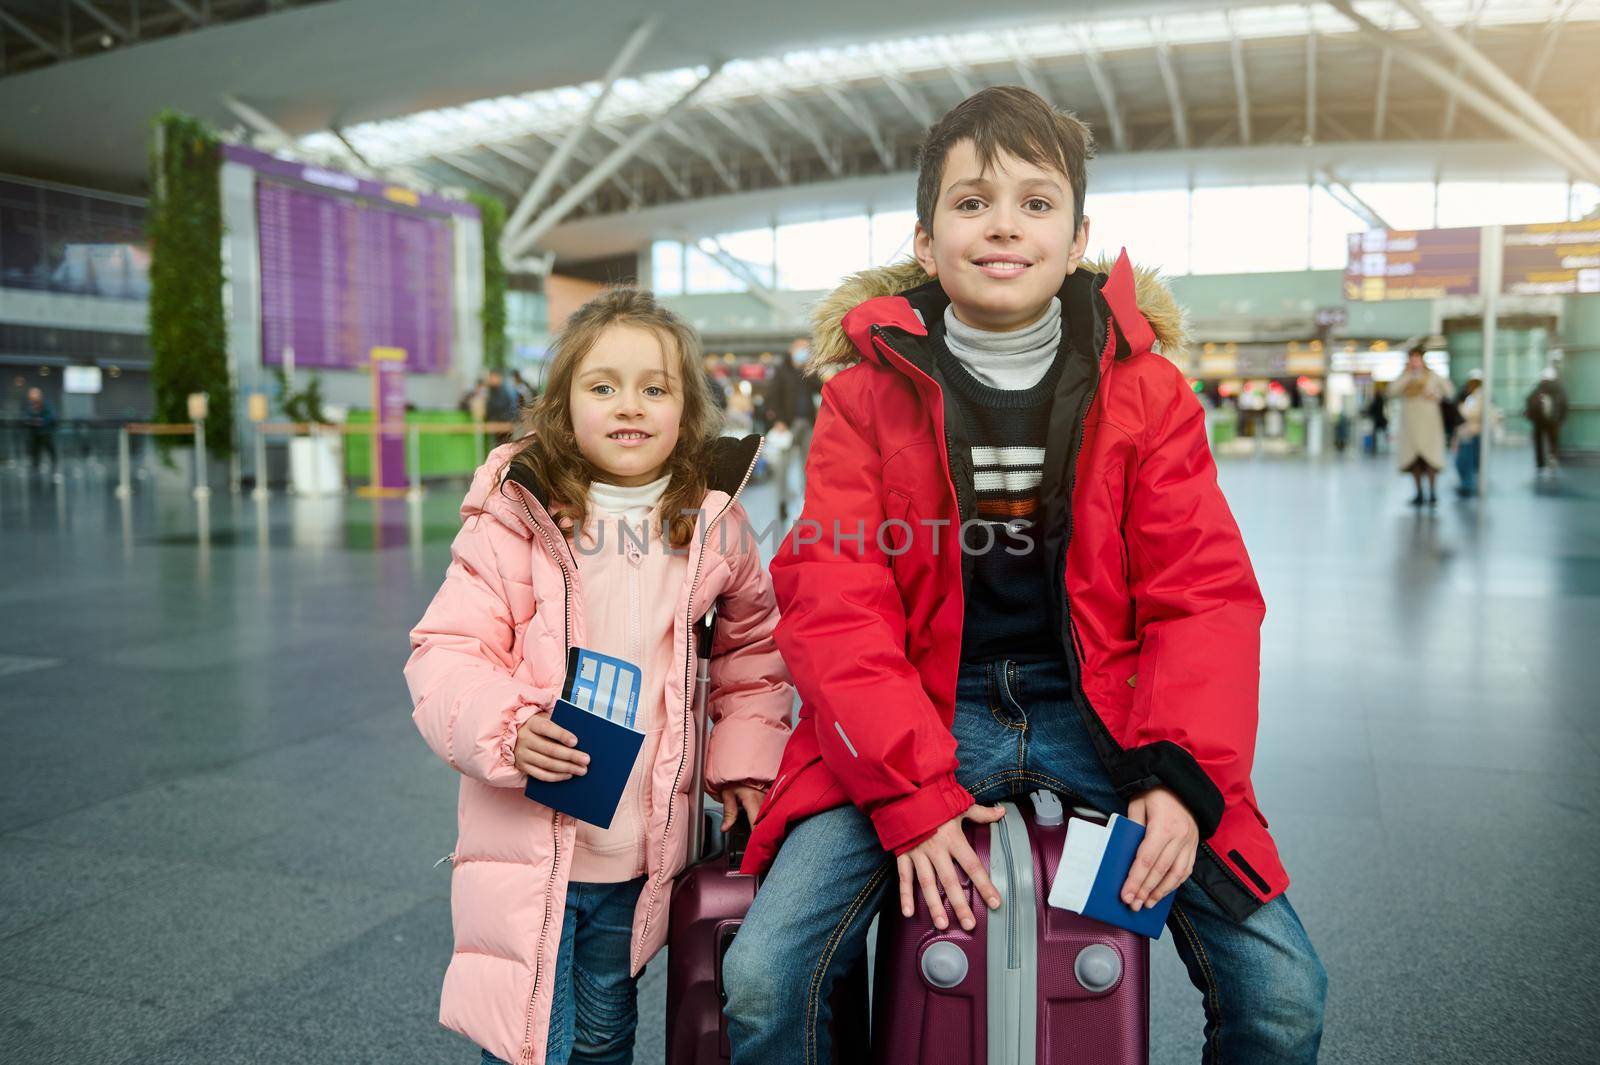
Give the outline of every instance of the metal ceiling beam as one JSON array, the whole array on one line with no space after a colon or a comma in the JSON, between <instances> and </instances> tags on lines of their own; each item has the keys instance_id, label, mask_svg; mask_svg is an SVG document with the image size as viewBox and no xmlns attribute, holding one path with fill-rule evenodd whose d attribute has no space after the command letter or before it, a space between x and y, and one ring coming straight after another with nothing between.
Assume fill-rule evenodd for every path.
<instances>
[{"instance_id":1,"label":"metal ceiling beam","mask_svg":"<svg viewBox=\"0 0 1600 1065\"><path fill-rule=\"evenodd\" d=\"M135 37L128 28L108 15L89 0L68 0L72 5L87 14L102 27L121 38L125 42L131 42Z\"/></svg>"},{"instance_id":2,"label":"metal ceiling beam","mask_svg":"<svg viewBox=\"0 0 1600 1065\"><path fill-rule=\"evenodd\" d=\"M205 23L206 19L204 15L184 0L166 0L167 5L180 13L197 25Z\"/></svg>"},{"instance_id":3,"label":"metal ceiling beam","mask_svg":"<svg viewBox=\"0 0 1600 1065\"><path fill-rule=\"evenodd\" d=\"M823 84L820 88L824 96L834 104L846 118L866 135L885 170L893 171L895 167L894 155L887 143L880 125L867 107L859 100L850 98L836 86Z\"/></svg>"},{"instance_id":4,"label":"metal ceiling beam","mask_svg":"<svg viewBox=\"0 0 1600 1065\"><path fill-rule=\"evenodd\" d=\"M707 105L703 110L758 153L782 185L792 184L792 175L788 164L779 158L770 140L757 124L734 116L723 108Z\"/></svg>"},{"instance_id":5,"label":"metal ceiling beam","mask_svg":"<svg viewBox=\"0 0 1600 1065\"><path fill-rule=\"evenodd\" d=\"M0 7L0 24L9 28L52 57L58 60L64 58L64 53L60 47L52 43L28 25Z\"/></svg>"},{"instance_id":6,"label":"metal ceiling beam","mask_svg":"<svg viewBox=\"0 0 1600 1065\"><path fill-rule=\"evenodd\" d=\"M1572 152L1565 142L1549 136L1541 129L1537 129L1522 115L1511 110L1482 91L1454 76L1448 68L1413 48L1395 35L1385 32L1356 11L1349 0L1327 0L1330 4L1354 24L1360 34L1377 44L1390 46L1397 57L1446 90L1454 89L1461 94L1462 100L1507 133L1523 141L1590 182L1600 183L1600 160L1588 161L1595 153L1585 147L1582 153ZM1412 0L1398 0L1404 5Z\"/></svg>"},{"instance_id":7,"label":"metal ceiling beam","mask_svg":"<svg viewBox=\"0 0 1600 1065\"><path fill-rule=\"evenodd\" d=\"M977 86L970 67L956 55L946 39L941 37L938 46L939 55L944 62L946 71L956 85L964 99L977 93Z\"/></svg>"},{"instance_id":8,"label":"metal ceiling beam","mask_svg":"<svg viewBox=\"0 0 1600 1065\"><path fill-rule=\"evenodd\" d=\"M1502 101L1550 140L1563 147L1568 154L1585 164L1583 169L1591 175L1600 175L1600 154L1575 134L1524 89L1479 51L1441 23L1415 0L1396 0L1400 5L1420 23L1426 32L1460 59L1498 95ZM1348 7L1349 0L1337 0L1335 7Z\"/></svg>"},{"instance_id":9,"label":"metal ceiling beam","mask_svg":"<svg viewBox=\"0 0 1600 1065\"><path fill-rule=\"evenodd\" d=\"M258 110L229 94L223 94L222 99L225 106L248 127L258 134L276 142L280 147L290 145L294 139L274 121Z\"/></svg>"},{"instance_id":10,"label":"metal ceiling beam","mask_svg":"<svg viewBox=\"0 0 1600 1065\"><path fill-rule=\"evenodd\" d=\"M763 93L761 98L782 120L808 140L818 152L831 176L838 177L843 171L837 150L826 141L818 124L809 115L804 115L788 101Z\"/></svg>"},{"instance_id":11,"label":"metal ceiling beam","mask_svg":"<svg viewBox=\"0 0 1600 1065\"><path fill-rule=\"evenodd\" d=\"M1536 92L1559 40L1562 28L1574 6L1578 0L1565 0L1547 23L1542 40L1531 65L1526 80L1526 87L1529 93Z\"/></svg>"},{"instance_id":12,"label":"metal ceiling beam","mask_svg":"<svg viewBox=\"0 0 1600 1065\"><path fill-rule=\"evenodd\" d=\"M517 196L522 189L519 183L473 159L463 157L455 153L436 153L433 158L449 167L467 175L483 184L512 196Z\"/></svg>"},{"instance_id":13,"label":"metal ceiling beam","mask_svg":"<svg viewBox=\"0 0 1600 1065\"><path fill-rule=\"evenodd\" d=\"M1373 140L1382 140L1386 120L1388 116L1388 96L1393 54L1391 48L1385 47L1382 51L1379 68L1374 109Z\"/></svg>"},{"instance_id":14,"label":"metal ceiling beam","mask_svg":"<svg viewBox=\"0 0 1600 1065\"><path fill-rule=\"evenodd\" d=\"M1044 83L1031 58L1027 56L1017 33L1013 30L1005 32L1004 39L1006 50L1013 65L1017 70L1024 86L1055 107L1053 95Z\"/></svg>"},{"instance_id":15,"label":"metal ceiling beam","mask_svg":"<svg viewBox=\"0 0 1600 1065\"><path fill-rule=\"evenodd\" d=\"M342 129L334 125L329 125L328 130L340 143L353 159L370 170L378 171L365 157L347 138Z\"/></svg>"},{"instance_id":16,"label":"metal ceiling beam","mask_svg":"<svg viewBox=\"0 0 1600 1065\"><path fill-rule=\"evenodd\" d=\"M507 221L502 234L502 247L508 247L518 241L555 183L560 177L579 144L590 129L600 109L609 98L617 81L623 75L654 32L658 23L655 18L648 18L635 28L604 74L599 91L590 103L579 123L572 129L521 196Z\"/></svg>"},{"instance_id":17,"label":"metal ceiling beam","mask_svg":"<svg viewBox=\"0 0 1600 1065\"><path fill-rule=\"evenodd\" d=\"M1453 136L1459 103L1459 94L1451 91L1447 96L1446 105L1441 125L1441 139L1448 139ZM1474 42L1479 21L1487 4L1487 0L1475 0L1468 14L1466 24L1466 40L1470 43ZM1454 72L1457 78L1461 78L1464 73L1465 61L1458 57Z\"/></svg>"},{"instance_id":18,"label":"metal ceiling beam","mask_svg":"<svg viewBox=\"0 0 1600 1065\"><path fill-rule=\"evenodd\" d=\"M691 190L687 183L670 165L662 152L653 144L640 145L638 156L643 159L658 172L677 196L684 199L691 198ZM597 122L595 129L614 143L619 145L625 142L627 135L607 124Z\"/></svg>"},{"instance_id":19,"label":"metal ceiling beam","mask_svg":"<svg viewBox=\"0 0 1600 1065\"><path fill-rule=\"evenodd\" d=\"M1076 32L1083 59L1107 117L1112 134L1113 144L1118 151L1126 151L1129 147L1128 135L1113 85L1104 69L1098 49L1087 29L1080 26Z\"/></svg>"},{"instance_id":20,"label":"metal ceiling beam","mask_svg":"<svg viewBox=\"0 0 1600 1065\"><path fill-rule=\"evenodd\" d=\"M716 236L707 236L696 240L684 240L687 244L711 258L721 266L737 280L746 286L747 293L775 311L786 315L791 312L776 296L770 286L757 276L748 264L728 251ZM710 247L705 246L709 241Z\"/></svg>"},{"instance_id":21,"label":"metal ceiling beam","mask_svg":"<svg viewBox=\"0 0 1600 1065\"><path fill-rule=\"evenodd\" d=\"M1317 93L1318 89L1317 66L1317 35L1311 28L1308 8L1308 28L1305 59L1306 73L1306 95L1305 144L1315 144L1317 137Z\"/></svg>"},{"instance_id":22,"label":"metal ceiling beam","mask_svg":"<svg viewBox=\"0 0 1600 1065\"><path fill-rule=\"evenodd\" d=\"M704 158L730 192L738 192L740 187L737 176L709 143L705 139L692 137L674 122L670 121L663 124L662 131L679 144Z\"/></svg>"},{"instance_id":23,"label":"metal ceiling beam","mask_svg":"<svg viewBox=\"0 0 1600 1065\"><path fill-rule=\"evenodd\" d=\"M526 170L532 177L542 172L550 157L546 156L543 160L536 159L521 149L509 144L492 142L486 142L477 146L498 156ZM620 175L612 175L609 183L632 202L640 198L638 188L622 179ZM573 157L578 162L596 166L601 159L584 148L574 150ZM558 139L536 131L534 136L553 149L558 149L561 143Z\"/></svg>"},{"instance_id":24,"label":"metal ceiling beam","mask_svg":"<svg viewBox=\"0 0 1600 1065\"><path fill-rule=\"evenodd\" d=\"M534 221L511 242L503 242L503 247L512 253L505 258L518 258L529 253L541 238L597 187L626 162L661 129L662 125L689 103L722 69L718 62L701 78L681 95L667 108L648 121L611 152L601 164L571 186Z\"/></svg>"},{"instance_id":25,"label":"metal ceiling beam","mask_svg":"<svg viewBox=\"0 0 1600 1065\"><path fill-rule=\"evenodd\" d=\"M883 82L924 130L933 124L934 118L931 109L925 100L905 83L898 73L881 64L878 73Z\"/></svg>"},{"instance_id":26,"label":"metal ceiling beam","mask_svg":"<svg viewBox=\"0 0 1600 1065\"><path fill-rule=\"evenodd\" d=\"M1153 17L1149 22L1159 68L1170 106L1175 140L1181 149L1190 148L1190 136L1182 96L1170 47L1162 36L1159 24Z\"/></svg>"},{"instance_id":27,"label":"metal ceiling beam","mask_svg":"<svg viewBox=\"0 0 1600 1065\"><path fill-rule=\"evenodd\" d=\"M1339 203L1365 222L1369 228L1388 229L1392 228L1380 213L1353 191L1348 184L1328 170L1319 170L1315 176L1316 183L1323 188Z\"/></svg>"},{"instance_id":28,"label":"metal ceiling beam","mask_svg":"<svg viewBox=\"0 0 1600 1065\"><path fill-rule=\"evenodd\" d=\"M1224 17L1230 36L1230 47L1241 144L1248 146L1251 142L1250 108L1242 41L1233 20L1232 11L1224 11Z\"/></svg>"}]
</instances>

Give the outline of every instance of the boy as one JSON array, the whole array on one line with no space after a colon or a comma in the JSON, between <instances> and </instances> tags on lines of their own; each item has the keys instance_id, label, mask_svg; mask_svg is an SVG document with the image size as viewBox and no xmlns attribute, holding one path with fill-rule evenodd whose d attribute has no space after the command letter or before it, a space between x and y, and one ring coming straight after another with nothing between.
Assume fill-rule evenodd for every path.
<instances>
[{"instance_id":1,"label":"boy","mask_svg":"<svg viewBox=\"0 0 1600 1065\"><path fill-rule=\"evenodd\" d=\"M854 278L820 308L813 371L855 362L828 382L813 437L803 514L771 566L782 615L777 638L805 704L748 849L744 871L768 875L724 964L734 1065L829 1061L827 999L834 980L859 960L878 901L896 883L901 912L926 904L939 927L976 925L957 884L962 869L993 908L999 896L962 833L962 821L996 821L995 800L1044 787L1145 823L1147 832L1122 895L1136 909L1178 891L1168 927L1194 983L1204 994L1207 1063L1315 1061L1327 977L1284 892L1287 880L1250 787L1263 604L1235 522L1218 488L1201 409L1179 371L1152 347L1181 345L1180 316L1168 293L1122 257L1104 274L1081 267L1090 229L1082 208L1089 129L1022 88L994 87L966 99L930 129L919 165L915 262Z\"/></svg>"}]
</instances>

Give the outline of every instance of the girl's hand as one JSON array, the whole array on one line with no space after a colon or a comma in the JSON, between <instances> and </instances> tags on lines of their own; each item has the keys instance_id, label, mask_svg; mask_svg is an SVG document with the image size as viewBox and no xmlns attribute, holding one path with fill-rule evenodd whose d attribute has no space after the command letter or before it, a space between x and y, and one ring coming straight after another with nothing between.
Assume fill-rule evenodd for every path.
<instances>
[{"instance_id":1,"label":"girl's hand","mask_svg":"<svg viewBox=\"0 0 1600 1065\"><path fill-rule=\"evenodd\" d=\"M586 767L590 760L588 755L576 750L577 738L571 733L557 725L544 714L535 714L526 721L518 731L514 749L514 763L517 770L532 778L547 782L557 782L586 774Z\"/></svg>"},{"instance_id":2,"label":"girl's hand","mask_svg":"<svg viewBox=\"0 0 1600 1065\"><path fill-rule=\"evenodd\" d=\"M734 823L740 808L744 810L752 827L755 822L761 805L765 796L765 788L747 784L725 787L723 794L724 817L721 827L722 832L728 831Z\"/></svg>"},{"instance_id":3,"label":"girl's hand","mask_svg":"<svg viewBox=\"0 0 1600 1065\"><path fill-rule=\"evenodd\" d=\"M1136 911L1156 903L1187 880L1193 869L1199 841L1198 827L1193 817L1176 794L1159 786L1136 797L1129 805L1128 818L1145 826L1146 832L1121 893L1122 901Z\"/></svg>"}]
</instances>

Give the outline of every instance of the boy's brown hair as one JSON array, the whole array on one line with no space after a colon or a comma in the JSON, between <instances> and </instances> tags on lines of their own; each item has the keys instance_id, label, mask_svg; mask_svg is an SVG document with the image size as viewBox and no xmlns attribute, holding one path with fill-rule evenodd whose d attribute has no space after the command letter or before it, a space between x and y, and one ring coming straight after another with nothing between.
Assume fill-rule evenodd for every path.
<instances>
[{"instance_id":1,"label":"boy's brown hair","mask_svg":"<svg viewBox=\"0 0 1600 1065\"><path fill-rule=\"evenodd\" d=\"M1034 92L1020 86L996 86L983 89L957 104L931 127L920 150L916 202L918 223L930 233L948 153L960 141L971 140L983 168L989 169L1002 151L1042 168L1056 169L1069 179L1074 200L1074 233L1082 227L1088 160L1094 156L1093 137L1089 127L1070 112L1059 111Z\"/></svg>"}]
</instances>

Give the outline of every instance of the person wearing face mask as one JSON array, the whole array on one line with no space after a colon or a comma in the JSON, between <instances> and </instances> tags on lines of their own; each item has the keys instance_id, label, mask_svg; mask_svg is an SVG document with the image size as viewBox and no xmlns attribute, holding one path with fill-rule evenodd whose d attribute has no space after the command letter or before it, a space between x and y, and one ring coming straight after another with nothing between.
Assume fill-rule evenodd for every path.
<instances>
[{"instance_id":1,"label":"person wearing face mask","mask_svg":"<svg viewBox=\"0 0 1600 1065\"><path fill-rule=\"evenodd\" d=\"M781 521L788 521L793 490L793 471L798 468L802 481L820 383L802 373L810 355L810 340L798 337L791 345L788 356L777 361L772 379L768 384L765 407L770 428L774 437L786 441L786 446L775 448L774 464Z\"/></svg>"}]
</instances>

